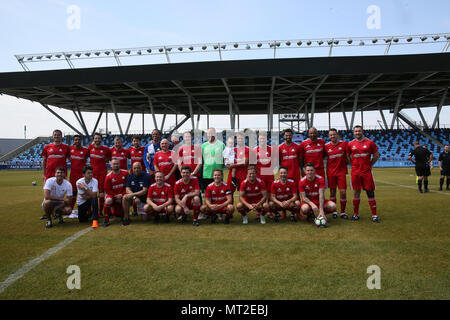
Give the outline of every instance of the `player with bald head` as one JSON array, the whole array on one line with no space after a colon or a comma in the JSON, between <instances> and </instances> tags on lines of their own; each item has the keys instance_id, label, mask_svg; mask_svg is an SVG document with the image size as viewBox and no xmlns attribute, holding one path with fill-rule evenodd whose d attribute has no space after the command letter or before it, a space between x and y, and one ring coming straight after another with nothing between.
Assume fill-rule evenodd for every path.
<instances>
[{"instance_id":1,"label":"player with bald head","mask_svg":"<svg viewBox=\"0 0 450 320\"><path fill-rule=\"evenodd\" d=\"M165 182L169 184L174 187L176 180L175 172L176 168L176 157L175 152L169 149L170 142L166 139L162 139L160 144L161 146L161 151L157 152L155 155L153 164L156 171L161 171L165 176L164 178Z\"/></svg>"},{"instance_id":2,"label":"player with bald head","mask_svg":"<svg viewBox=\"0 0 450 320\"><path fill-rule=\"evenodd\" d=\"M311 127L308 131L308 135L309 139L303 141L300 145L301 160L300 161L302 173L304 176L304 170L303 166L307 163L311 163L315 166L316 174L325 178L325 173L324 166L323 162L326 155L325 146L325 142L322 138L318 138L318 132L315 127Z\"/></svg>"},{"instance_id":3,"label":"player with bald head","mask_svg":"<svg viewBox=\"0 0 450 320\"><path fill-rule=\"evenodd\" d=\"M215 128L209 128L207 131L207 141L203 143L201 148L203 160L202 188L204 189L210 184L214 182L213 175L214 170L219 169L221 170L223 166L223 157L222 155L225 148L225 144L216 137L217 134Z\"/></svg>"},{"instance_id":4,"label":"player with bald head","mask_svg":"<svg viewBox=\"0 0 450 320\"><path fill-rule=\"evenodd\" d=\"M148 189L150 185L150 175L144 171L141 162L135 162L132 167L132 171L129 175L126 181L126 193L123 197L123 202L122 202L124 214L123 226L129 225L130 221L129 216L130 205L134 203L141 213L144 213L143 210L144 205L146 204L147 198Z\"/></svg>"}]
</instances>

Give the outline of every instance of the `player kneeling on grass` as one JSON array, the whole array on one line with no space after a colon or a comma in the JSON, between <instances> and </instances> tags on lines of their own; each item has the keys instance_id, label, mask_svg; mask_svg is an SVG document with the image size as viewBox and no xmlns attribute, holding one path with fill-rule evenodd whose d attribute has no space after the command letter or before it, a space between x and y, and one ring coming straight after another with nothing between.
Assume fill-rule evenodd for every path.
<instances>
[{"instance_id":1,"label":"player kneeling on grass","mask_svg":"<svg viewBox=\"0 0 450 320\"><path fill-rule=\"evenodd\" d=\"M193 226L199 226L198 217L200 209L201 204L200 193L200 189L198 180L196 176L191 176L191 167L186 165L182 167L181 172L182 179L178 180L175 184L174 190L175 200L176 204L175 211L178 216L178 218L185 222L190 210L193 210Z\"/></svg>"},{"instance_id":2,"label":"player kneeling on grass","mask_svg":"<svg viewBox=\"0 0 450 320\"><path fill-rule=\"evenodd\" d=\"M92 228L98 228L98 204L97 200L98 194L98 183L97 179L93 178L93 168L89 166L85 166L82 170L83 177L77 180L75 184L77 188L77 196L78 216L79 222L88 222L90 217L90 213L89 213L92 209L93 221Z\"/></svg>"},{"instance_id":3,"label":"player kneeling on grass","mask_svg":"<svg viewBox=\"0 0 450 320\"><path fill-rule=\"evenodd\" d=\"M160 214L166 215L166 222L170 222L170 215L172 215L174 210L173 201L173 189L171 185L165 182L165 177L164 173L160 171L155 171L155 179L156 183L154 183L149 187L147 196L146 205L144 206L144 210L145 214L143 216L144 221L149 220L147 215L151 215L155 217L154 222L157 223L160 219Z\"/></svg>"},{"instance_id":4,"label":"player kneeling on grass","mask_svg":"<svg viewBox=\"0 0 450 320\"><path fill-rule=\"evenodd\" d=\"M104 185L106 196L104 210L105 219L103 225L105 227L109 226L109 217L112 213L116 218L118 217L122 218L123 214L122 199L126 192L126 182L128 175L128 171L126 170L120 169L120 161L117 159L112 159L110 163L112 171L106 176ZM111 210L113 206L113 211Z\"/></svg>"},{"instance_id":5,"label":"player kneeling on grass","mask_svg":"<svg viewBox=\"0 0 450 320\"><path fill-rule=\"evenodd\" d=\"M288 174L288 168L283 166L279 168L279 176L280 178L274 181L271 186L271 201L269 202L270 208L272 213L275 213L274 221L278 223L280 219L280 215L279 211L283 211L284 215L286 215L286 211L291 211L290 217L291 221L296 222L294 214L295 212L300 220L304 220L300 215L300 201L298 200L297 187L294 180L287 178Z\"/></svg>"},{"instance_id":6,"label":"player kneeling on grass","mask_svg":"<svg viewBox=\"0 0 450 320\"><path fill-rule=\"evenodd\" d=\"M211 222L212 224L216 223L218 217L217 214L225 214L225 218L224 223L229 225L230 219L234 211L233 201L233 197L232 192L230 188L227 184L223 182L223 174L222 170L215 169L213 173L214 182L208 185L206 189L205 200L205 204L201 206L200 210L202 214L211 216Z\"/></svg>"},{"instance_id":7,"label":"player kneeling on grass","mask_svg":"<svg viewBox=\"0 0 450 320\"><path fill-rule=\"evenodd\" d=\"M260 223L265 225L266 221L264 215L264 214L269 211L269 204L266 202L267 198L267 193L265 183L256 176L257 171L255 166L250 166L247 170L247 178L240 185L240 195L239 197L240 201L236 207L239 212L242 216L243 220L243 224L248 224L248 216L247 214L251 211L255 211L260 214Z\"/></svg>"},{"instance_id":8,"label":"player kneeling on grass","mask_svg":"<svg viewBox=\"0 0 450 320\"><path fill-rule=\"evenodd\" d=\"M57 167L55 171L55 177L48 178L45 183L44 188L44 200L42 204L43 209L47 218L46 228L52 228L52 215L58 218L58 223L64 223L62 215L65 214L67 215L71 213L72 186L69 181L65 180L66 171L64 167Z\"/></svg>"},{"instance_id":9,"label":"player kneeling on grass","mask_svg":"<svg viewBox=\"0 0 450 320\"><path fill-rule=\"evenodd\" d=\"M130 206L135 206L142 213L143 208L146 202L147 198L148 189L150 185L150 175L146 172L144 172L141 162L134 162L132 166L132 171L129 175L126 181L126 193L123 197L122 205L123 205L124 214L123 225L126 226L130 224L130 220L129 216Z\"/></svg>"},{"instance_id":10,"label":"player kneeling on grass","mask_svg":"<svg viewBox=\"0 0 450 320\"><path fill-rule=\"evenodd\" d=\"M336 209L336 204L330 200L326 200L324 195L325 185L324 177L315 174L315 168L313 164L309 163L305 166L305 177L302 178L299 183L299 192L302 200L301 207L301 212L308 217L308 221L314 221L314 218L319 217L325 218L325 213L333 213Z\"/></svg>"}]
</instances>

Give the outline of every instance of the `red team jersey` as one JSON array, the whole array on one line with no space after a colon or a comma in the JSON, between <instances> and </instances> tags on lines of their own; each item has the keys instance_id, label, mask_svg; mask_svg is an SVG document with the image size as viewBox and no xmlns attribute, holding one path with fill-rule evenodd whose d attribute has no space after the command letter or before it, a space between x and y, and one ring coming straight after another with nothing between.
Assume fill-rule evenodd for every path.
<instances>
[{"instance_id":1,"label":"red team jersey","mask_svg":"<svg viewBox=\"0 0 450 320\"><path fill-rule=\"evenodd\" d=\"M167 152L160 151L155 154L154 159L154 163L158 168L158 170L162 172L165 176L169 174L169 173L175 165L175 154L172 150L168 150ZM168 183L173 186L176 181L175 173L174 171L168 181L165 181Z\"/></svg>"},{"instance_id":2,"label":"red team jersey","mask_svg":"<svg viewBox=\"0 0 450 320\"><path fill-rule=\"evenodd\" d=\"M144 150L145 152L145 147L142 146L138 148L136 148L133 146L131 146L128 150L130 158L131 158L131 165L132 167L135 162L140 162L142 166L143 170L145 170L145 164L143 160Z\"/></svg>"},{"instance_id":3,"label":"red team jersey","mask_svg":"<svg viewBox=\"0 0 450 320\"><path fill-rule=\"evenodd\" d=\"M336 176L345 175L348 173L347 164L347 147L348 143L345 141L339 141L335 146L332 142L326 143L325 148L326 154L328 158L327 163L327 176Z\"/></svg>"},{"instance_id":4,"label":"red team jersey","mask_svg":"<svg viewBox=\"0 0 450 320\"><path fill-rule=\"evenodd\" d=\"M126 192L126 181L129 174L127 170L120 169L119 173L117 174L111 171L105 178L104 187L107 197L112 197L119 194L125 194Z\"/></svg>"},{"instance_id":5,"label":"red team jersey","mask_svg":"<svg viewBox=\"0 0 450 320\"><path fill-rule=\"evenodd\" d=\"M213 182L208 185L206 189L205 198L209 199L211 200L211 204L222 204L226 202L227 200L227 196L232 194L231 190L227 184L223 182L218 186Z\"/></svg>"},{"instance_id":6,"label":"red team jersey","mask_svg":"<svg viewBox=\"0 0 450 320\"><path fill-rule=\"evenodd\" d=\"M93 168L94 173L95 175L95 172L107 171L107 162L111 157L110 150L108 147L104 146L103 145L98 148L91 144L88 149L89 151L90 160L90 164Z\"/></svg>"},{"instance_id":7,"label":"red team jersey","mask_svg":"<svg viewBox=\"0 0 450 320\"><path fill-rule=\"evenodd\" d=\"M129 171L128 170L128 159L130 158L130 154L128 149L123 148L119 151L116 147L113 147L110 149L111 153L111 159L118 159L120 162L120 169Z\"/></svg>"},{"instance_id":8,"label":"red team jersey","mask_svg":"<svg viewBox=\"0 0 450 320\"><path fill-rule=\"evenodd\" d=\"M241 183L240 187L240 191L241 191L245 192L244 196L244 200L250 204L254 204L260 202L263 197L262 191L266 189L264 182L260 179L256 177L256 182L252 183L247 179L246 179Z\"/></svg>"},{"instance_id":9,"label":"red team jersey","mask_svg":"<svg viewBox=\"0 0 450 320\"><path fill-rule=\"evenodd\" d=\"M234 163L237 164L239 159L241 162L242 160L247 159L249 160L250 154L249 156L250 151L249 147L245 146L244 148L236 147L234 149L235 156L235 160ZM236 167L235 170L235 174L236 178L238 181L242 181L246 179L247 175L247 171L248 165L244 165L246 166Z\"/></svg>"},{"instance_id":10,"label":"red team jersey","mask_svg":"<svg viewBox=\"0 0 450 320\"><path fill-rule=\"evenodd\" d=\"M280 166L284 166L288 168L288 178L292 179L295 181L300 181L300 172L299 159L301 154L300 151L300 146L293 142L289 147L285 142L279 146L279 152Z\"/></svg>"},{"instance_id":11,"label":"red team jersey","mask_svg":"<svg viewBox=\"0 0 450 320\"><path fill-rule=\"evenodd\" d=\"M299 192L305 192L307 198L312 202L318 206L319 206L319 189L325 189L325 181L324 177L322 177L316 174L313 180L308 180L306 176L301 179L299 183Z\"/></svg>"},{"instance_id":12,"label":"red team jersey","mask_svg":"<svg viewBox=\"0 0 450 320\"><path fill-rule=\"evenodd\" d=\"M300 145L300 154L305 158L303 162L305 166L307 163L311 163L315 166L316 171L323 172L324 169L323 160L326 153L325 150L325 140L319 138L314 142L309 139L303 141Z\"/></svg>"},{"instance_id":13,"label":"red team jersey","mask_svg":"<svg viewBox=\"0 0 450 320\"><path fill-rule=\"evenodd\" d=\"M181 165L183 166L187 165L191 168L191 172L193 172L197 166L198 164L196 160L194 159L200 158L200 160L202 156L201 147L199 146L188 145L184 145L178 148L178 159L181 159ZM199 172L195 175L200 178L200 174L201 170L199 170Z\"/></svg>"},{"instance_id":14,"label":"red team jersey","mask_svg":"<svg viewBox=\"0 0 450 320\"><path fill-rule=\"evenodd\" d=\"M57 167L61 166L65 168L67 174L67 163L66 159L69 158L70 154L69 146L62 143L58 145L52 143L45 146L42 152L42 157L47 157L45 181L50 177L54 177L56 172Z\"/></svg>"},{"instance_id":15,"label":"red team jersey","mask_svg":"<svg viewBox=\"0 0 450 320\"><path fill-rule=\"evenodd\" d=\"M271 193L274 194L277 200L282 202L291 199L297 192L297 187L295 181L291 179L287 179L286 183L284 185L281 181L281 179L276 179L272 184L271 189Z\"/></svg>"},{"instance_id":16,"label":"red team jersey","mask_svg":"<svg viewBox=\"0 0 450 320\"><path fill-rule=\"evenodd\" d=\"M167 202L169 199L174 197L173 188L168 183L164 183L163 187L158 187L156 183L153 183L149 188L147 196L153 202L158 206L163 204Z\"/></svg>"},{"instance_id":17,"label":"red team jersey","mask_svg":"<svg viewBox=\"0 0 450 320\"><path fill-rule=\"evenodd\" d=\"M192 192L196 190L200 190L198 179L196 176L191 176L190 179L189 183L187 184L184 183L183 179L176 181L174 189L174 194L179 196L179 199L182 200L185 195ZM192 198L190 198L187 202L187 206L191 208L192 202Z\"/></svg>"},{"instance_id":18,"label":"red team jersey","mask_svg":"<svg viewBox=\"0 0 450 320\"><path fill-rule=\"evenodd\" d=\"M352 161L352 166L351 175L360 175L371 174L372 167L371 162L371 155L377 153L378 149L375 143L371 140L365 137L362 141L358 141L355 139L348 143L347 150L347 154L351 155Z\"/></svg>"},{"instance_id":19,"label":"red team jersey","mask_svg":"<svg viewBox=\"0 0 450 320\"><path fill-rule=\"evenodd\" d=\"M274 180L274 176L272 166L271 158L272 154L272 150L271 146L267 145L264 149L259 146L258 146L252 150L256 155L256 159L257 177L264 180ZM269 168L264 170L264 176L262 173L263 168Z\"/></svg>"},{"instance_id":20,"label":"red team jersey","mask_svg":"<svg viewBox=\"0 0 450 320\"><path fill-rule=\"evenodd\" d=\"M70 146L70 157L69 157L71 164L70 177L70 181L75 191L76 189L76 181L81 178L83 177L82 168L87 165L86 164L89 153L88 149L85 147L78 148L74 146Z\"/></svg>"}]
</instances>

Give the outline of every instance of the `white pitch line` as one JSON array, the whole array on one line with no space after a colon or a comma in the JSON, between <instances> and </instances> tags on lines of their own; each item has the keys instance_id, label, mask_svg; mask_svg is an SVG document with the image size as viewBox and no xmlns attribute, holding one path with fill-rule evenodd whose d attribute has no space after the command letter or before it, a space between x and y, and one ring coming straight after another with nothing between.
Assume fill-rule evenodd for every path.
<instances>
[{"instance_id":1,"label":"white pitch line","mask_svg":"<svg viewBox=\"0 0 450 320\"><path fill-rule=\"evenodd\" d=\"M417 187L413 187L411 186L398 184L384 181L380 180L374 180L377 182L388 184L396 186L398 186L411 189L418 190ZM450 196L450 193L440 192L442 191L429 190L430 192L437 193Z\"/></svg>"},{"instance_id":2,"label":"white pitch line","mask_svg":"<svg viewBox=\"0 0 450 320\"><path fill-rule=\"evenodd\" d=\"M67 238L38 257L30 261L24 265L14 273L9 275L7 279L3 281L0 285L0 294L8 287L16 281L22 277L32 269L55 253L88 232L92 230L92 228L88 227Z\"/></svg>"}]
</instances>

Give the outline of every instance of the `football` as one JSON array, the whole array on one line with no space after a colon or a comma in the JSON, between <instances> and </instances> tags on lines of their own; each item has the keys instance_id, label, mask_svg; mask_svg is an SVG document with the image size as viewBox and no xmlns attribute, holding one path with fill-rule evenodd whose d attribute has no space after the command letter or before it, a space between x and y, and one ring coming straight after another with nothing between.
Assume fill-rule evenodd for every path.
<instances>
[{"instance_id":1,"label":"football","mask_svg":"<svg viewBox=\"0 0 450 320\"><path fill-rule=\"evenodd\" d=\"M35 186L37 185L37 182L36 181L32 181L32 185Z\"/></svg>"},{"instance_id":2,"label":"football","mask_svg":"<svg viewBox=\"0 0 450 320\"><path fill-rule=\"evenodd\" d=\"M314 222L317 227L326 226L327 222L326 218L322 217L317 217Z\"/></svg>"}]
</instances>

